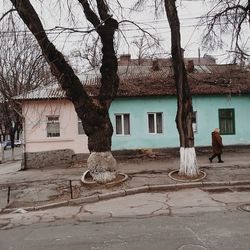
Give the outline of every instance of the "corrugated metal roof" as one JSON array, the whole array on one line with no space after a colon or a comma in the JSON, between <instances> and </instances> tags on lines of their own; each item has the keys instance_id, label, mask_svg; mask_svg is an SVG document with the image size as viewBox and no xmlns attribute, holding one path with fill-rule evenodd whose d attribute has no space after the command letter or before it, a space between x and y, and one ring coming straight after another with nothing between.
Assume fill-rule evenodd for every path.
<instances>
[{"instance_id":1,"label":"corrugated metal roof","mask_svg":"<svg viewBox=\"0 0 250 250\"><path fill-rule=\"evenodd\" d=\"M56 84L50 84L50 85L38 87L38 88L34 90L24 94L23 94L13 98L17 100L24 100L28 99L30 100L35 99L33 100L40 99L56 99L65 98L65 91L61 89L61 87Z\"/></svg>"}]
</instances>

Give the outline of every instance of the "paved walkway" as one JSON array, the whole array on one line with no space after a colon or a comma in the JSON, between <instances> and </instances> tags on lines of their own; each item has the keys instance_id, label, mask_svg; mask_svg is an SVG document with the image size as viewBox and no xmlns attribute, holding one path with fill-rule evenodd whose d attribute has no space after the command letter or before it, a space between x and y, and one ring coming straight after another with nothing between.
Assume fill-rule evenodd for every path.
<instances>
[{"instance_id":1,"label":"paved walkway","mask_svg":"<svg viewBox=\"0 0 250 250\"><path fill-rule=\"evenodd\" d=\"M41 208L46 208L63 205L72 205L98 201L131 194L176 189L195 187L218 188L230 188L230 186L245 188L250 188L250 148L246 149L240 149L236 151L228 151L223 154L224 163L214 163L210 164L208 160L209 154L198 154L197 158L200 168L206 172L207 176L202 182L184 183L177 182L169 178L168 173L172 170L179 169L179 161L178 156L170 156L163 159L140 158L118 163L118 170L128 175L129 179L121 185L108 188L100 186L90 188L82 185L80 179L86 168L77 167L64 169L51 169L16 171L20 166L20 161L0 165L0 210L7 212L17 208L22 207L28 210L33 210ZM8 187L11 192L8 199ZM70 187L71 182L72 190Z\"/></svg>"}]
</instances>

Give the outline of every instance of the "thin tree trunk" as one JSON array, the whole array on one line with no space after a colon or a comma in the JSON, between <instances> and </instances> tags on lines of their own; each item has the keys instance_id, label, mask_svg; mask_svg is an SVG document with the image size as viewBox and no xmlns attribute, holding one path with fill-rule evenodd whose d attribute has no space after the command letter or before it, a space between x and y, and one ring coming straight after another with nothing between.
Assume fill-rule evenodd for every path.
<instances>
[{"instance_id":1,"label":"thin tree trunk","mask_svg":"<svg viewBox=\"0 0 250 250\"><path fill-rule=\"evenodd\" d=\"M186 175L191 177L195 177L199 174L198 168L194 146L194 136L192 126L192 114L193 110L192 105L192 100L187 77L187 73L185 68L182 50L181 48L180 25L178 16L175 4L175 0L165 0L165 8L171 31L171 50L175 81L176 85L177 93L177 111L176 120L177 128L179 133L180 147L180 166L179 175Z\"/></svg>"}]
</instances>

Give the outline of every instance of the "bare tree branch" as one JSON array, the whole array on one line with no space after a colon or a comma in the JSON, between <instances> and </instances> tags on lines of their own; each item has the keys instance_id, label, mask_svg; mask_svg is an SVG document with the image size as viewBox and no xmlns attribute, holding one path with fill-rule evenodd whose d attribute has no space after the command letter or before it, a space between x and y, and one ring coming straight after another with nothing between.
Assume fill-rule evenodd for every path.
<instances>
[{"instance_id":1,"label":"bare tree branch","mask_svg":"<svg viewBox=\"0 0 250 250\"><path fill-rule=\"evenodd\" d=\"M102 20L106 20L111 17L108 13L108 6L105 0L97 0L97 4L98 10L100 17Z\"/></svg>"},{"instance_id":2,"label":"bare tree branch","mask_svg":"<svg viewBox=\"0 0 250 250\"><path fill-rule=\"evenodd\" d=\"M137 27L139 30L148 35L153 39L157 41L159 40L155 38L151 33L140 27L141 26L136 23L136 22L129 20L123 20L119 22L119 24L124 23L130 23Z\"/></svg>"},{"instance_id":3,"label":"bare tree branch","mask_svg":"<svg viewBox=\"0 0 250 250\"><path fill-rule=\"evenodd\" d=\"M17 10L13 8L9 10L3 14L0 18L0 22L9 14Z\"/></svg>"},{"instance_id":4,"label":"bare tree branch","mask_svg":"<svg viewBox=\"0 0 250 250\"><path fill-rule=\"evenodd\" d=\"M96 30L96 29L85 30L81 30L76 28L72 28L60 26L56 26L53 28L45 30L47 31L51 31L60 30L61 32L68 31L72 33L77 33L88 34Z\"/></svg>"},{"instance_id":5,"label":"bare tree branch","mask_svg":"<svg viewBox=\"0 0 250 250\"><path fill-rule=\"evenodd\" d=\"M217 47L222 47L223 43L223 36L226 32L231 34L231 50L236 52L235 55L237 58L237 52L241 52L241 58L246 58L250 56L249 52L247 52L250 48L243 48L242 43L242 34L246 35L247 34L246 30L250 27L247 27L246 22L250 22L250 0L228 0L222 1L216 0L218 1L213 1L213 5L210 11L206 15L202 17L202 21L207 24L206 30L204 31L203 40L203 44L207 47L212 49Z\"/></svg>"},{"instance_id":6,"label":"bare tree branch","mask_svg":"<svg viewBox=\"0 0 250 250\"><path fill-rule=\"evenodd\" d=\"M88 21L96 28L99 26L100 22L99 18L98 17L95 13L90 7L88 1L89 0L78 0L79 2L82 6L84 10L84 13Z\"/></svg>"}]
</instances>

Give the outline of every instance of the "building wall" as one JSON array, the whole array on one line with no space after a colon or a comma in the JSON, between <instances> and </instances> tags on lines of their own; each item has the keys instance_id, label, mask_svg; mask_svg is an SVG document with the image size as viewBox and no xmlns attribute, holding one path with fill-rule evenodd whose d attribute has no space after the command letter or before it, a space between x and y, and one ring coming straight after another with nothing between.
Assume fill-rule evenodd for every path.
<instances>
[{"instance_id":1,"label":"building wall","mask_svg":"<svg viewBox=\"0 0 250 250\"><path fill-rule=\"evenodd\" d=\"M147 148L179 147L178 133L176 128L175 117L177 108L176 99L175 97L149 97L147 98L128 98L117 98L112 104L110 110L111 119L115 129L115 114L128 113L130 114L130 135L113 135L112 142L112 149L117 150L128 149ZM223 135L222 137L225 145L241 144L250 144L250 132L249 130L250 118L248 114L250 107L250 96L193 96L193 105L194 111L197 111L197 131L195 134L195 146L206 146L211 144L211 133L215 127L219 127L219 122L218 109L225 108L235 108L235 127L236 131L235 135ZM149 134L148 129L147 112L163 112L163 134Z\"/></svg>"},{"instance_id":2,"label":"building wall","mask_svg":"<svg viewBox=\"0 0 250 250\"><path fill-rule=\"evenodd\" d=\"M57 150L69 149L73 150L77 154L84 153L88 153L87 142L87 135L78 135L78 119L72 103L67 100L46 100L42 101L31 101L23 103L23 114L25 117L25 130L24 139L26 143L26 152L39 152ZM60 137L47 137L47 115L58 115L60 124Z\"/></svg>"},{"instance_id":3,"label":"building wall","mask_svg":"<svg viewBox=\"0 0 250 250\"><path fill-rule=\"evenodd\" d=\"M25 127L24 140L26 143L26 161L27 167L40 167L56 165L62 161L64 165L69 165L75 161L77 155L83 154L88 154L87 139L87 135L78 135L78 119L72 103L66 100L46 100L44 101L31 101L23 103L23 113L25 117ZM121 150L147 148L162 148L179 147L179 140L175 122L176 108L176 97L164 97L130 98L118 98L113 101L109 111L111 120L114 127L114 134L112 138L112 150ZM215 127L219 127L218 109L223 108L234 108L235 112L235 135L222 135L224 145L246 144L250 145L250 133L249 129L250 119L249 113L250 105L250 96L193 96L193 105L194 111L197 111L197 131L195 134L195 146L209 146L211 143L211 133ZM148 112L163 112L163 134L148 134ZM115 114L122 114L125 113L130 113L130 135L115 135ZM59 115L60 123L60 137L47 137L47 115ZM47 155L51 156L46 158Z\"/></svg>"},{"instance_id":4,"label":"building wall","mask_svg":"<svg viewBox=\"0 0 250 250\"><path fill-rule=\"evenodd\" d=\"M207 96L205 97L194 97L193 102L194 110L197 110L198 114L198 132L195 137L196 145L199 146L203 146L210 145L211 141L211 135L210 131L219 126L219 120L218 109L228 109L233 108L235 113L235 135L222 135L224 145L246 144L250 144L250 132L249 128L250 120L249 112L250 108L250 96L221 96L211 97Z\"/></svg>"}]
</instances>

